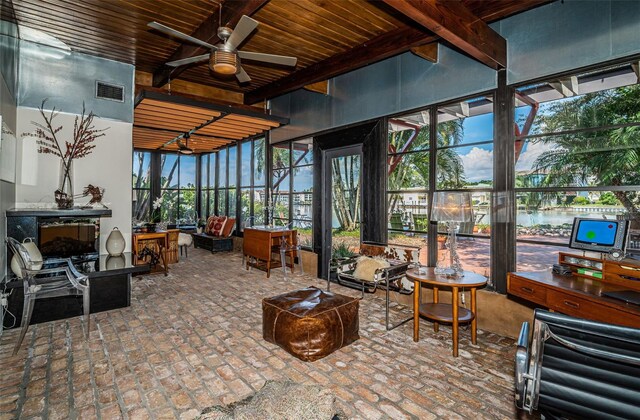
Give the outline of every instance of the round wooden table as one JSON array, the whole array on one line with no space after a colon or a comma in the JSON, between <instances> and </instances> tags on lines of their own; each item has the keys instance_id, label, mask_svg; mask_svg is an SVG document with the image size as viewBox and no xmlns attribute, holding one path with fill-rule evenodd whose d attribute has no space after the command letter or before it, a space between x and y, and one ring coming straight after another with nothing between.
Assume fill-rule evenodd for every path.
<instances>
[{"instance_id":1,"label":"round wooden table","mask_svg":"<svg viewBox=\"0 0 640 420\"><path fill-rule=\"evenodd\" d=\"M459 323L471 323L471 335L472 343L476 345L477 335L477 324L476 289L485 285L487 281L486 277L466 270L463 277L449 277L445 275L434 274L434 267L426 267L426 274L419 273L417 267L406 271L406 277L414 282L414 325L413 338L415 342L419 341L419 320L420 314L434 322L434 331L438 332L438 322L452 323L453 349L453 356L458 357L458 345ZM460 288L469 288L471 293L471 310L458 306ZM433 287L433 303L420 304L420 292L422 283ZM447 287L452 289L452 304L439 303L439 287Z\"/></svg>"}]
</instances>

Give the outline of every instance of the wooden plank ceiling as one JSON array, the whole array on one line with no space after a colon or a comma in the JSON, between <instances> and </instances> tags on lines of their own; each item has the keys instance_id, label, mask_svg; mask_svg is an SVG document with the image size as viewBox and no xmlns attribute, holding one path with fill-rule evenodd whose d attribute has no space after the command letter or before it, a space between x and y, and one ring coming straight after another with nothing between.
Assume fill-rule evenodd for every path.
<instances>
[{"instance_id":1,"label":"wooden plank ceiling","mask_svg":"<svg viewBox=\"0 0 640 420\"><path fill-rule=\"evenodd\" d=\"M196 153L208 152L228 144L260 134L288 123L288 120L249 110L225 106L152 92L142 92L134 111L133 146L137 149L179 151L177 138L181 137L179 141L190 148ZM183 137L187 131L190 135L187 144Z\"/></svg>"},{"instance_id":2,"label":"wooden plank ceiling","mask_svg":"<svg viewBox=\"0 0 640 420\"><path fill-rule=\"evenodd\" d=\"M260 52L298 57L296 69L245 62L241 63L253 81L240 85L233 76L225 78L211 72L205 63L174 69L171 77L242 93L246 104L250 104L294 90L308 84L324 80L442 38L455 47L481 61L502 66L500 54L504 48L486 23L533 8L551 0L424 0L420 2L397 1L337 0L227 0L222 2L222 22L233 28L243 14L250 15L261 24L240 48L244 51ZM220 42L216 35L219 19L220 0L12 0L18 22L56 37L76 51L134 64L138 70L154 73L154 86L158 87L168 80L169 69L164 65L167 61L207 53L203 49L173 40L147 27L148 22L155 21L213 44ZM423 4L419 8L407 7L406 3ZM435 13L426 20L419 13Z\"/></svg>"}]
</instances>

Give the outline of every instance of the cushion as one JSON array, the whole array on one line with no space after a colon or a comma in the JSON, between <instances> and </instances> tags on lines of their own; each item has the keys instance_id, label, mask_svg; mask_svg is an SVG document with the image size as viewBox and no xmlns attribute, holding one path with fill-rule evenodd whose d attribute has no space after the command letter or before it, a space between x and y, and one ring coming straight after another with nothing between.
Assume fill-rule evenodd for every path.
<instances>
[{"instance_id":1,"label":"cushion","mask_svg":"<svg viewBox=\"0 0 640 420\"><path fill-rule=\"evenodd\" d=\"M193 240L192 236L189 234L184 233L180 232L178 236L178 240L177 242L179 246L180 246L184 245L189 246L192 244Z\"/></svg>"},{"instance_id":2,"label":"cushion","mask_svg":"<svg viewBox=\"0 0 640 420\"><path fill-rule=\"evenodd\" d=\"M22 278L21 264L17 261L19 257L22 261L26 269L36 271L41 269L43 265L43 258L40 252L32 238L26 238L23 243L13 242L13 244L19 255L14 255L11 262L11 269L18 278Z\"/></svg>"},{"instance_id":3,"label":"cushion","mask_svg":"<svg viewBox=\"0 0 640 420\"><path fill-rule=\"evenodd\" d=\"M235 220L234 218L228 218L225 223L223 230L221 234L222 237L229 237L233 231L234 230Z\"/></svg>"},{"instance_id":4,"label":"cushion","mask_svg":"<svg viewBox=\"0 0 640 420\"><path fill-rule=\"evenodd\" d=\"M298 384L288 381L267 381L261 390L241 401L225 406L214 406L203 410L201 419L319 419L331 419L340 414L335 403L336 398L331 389L318 385L310 385Z\"/></svg>"},{"instance_id":5,"label":"cushion","mask_svg":"<svg viewBox=\"0 0 640 420\"><path fill-rule=\"evenodd\" d=\"M382 258L376 257L371 257L363 256L357 259L357 265L353 273L353 277L365 281L373 282L375 279L375 271L381 268L386 268L390 267L390 263L386 260Z\"/></svg>"},{"instance_id":6,"label":"cushion","mask_svg":"<svg viewBox=\"0 0 640 420\"><path fill-rule=\"evenodd\" d=\"M205 233L214 236L221 236L227 217L225 216L210 216L207 221L207 228Z\"/></svg>"}]
</instances>

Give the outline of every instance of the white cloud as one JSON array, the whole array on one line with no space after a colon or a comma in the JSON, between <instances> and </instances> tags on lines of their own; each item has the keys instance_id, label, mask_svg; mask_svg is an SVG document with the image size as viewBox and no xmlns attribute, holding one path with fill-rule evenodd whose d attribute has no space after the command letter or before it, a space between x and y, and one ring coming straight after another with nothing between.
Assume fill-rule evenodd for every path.
<instances>
[{"instance_id":1,"label":"white cloud","mask_svg":"<svg viewBox=\"0 0 640 420\"><path fill-rule=\"evenodd\" d=\"M493 151L482 149L477 147L473 147L468 154L460 156L463 162L466 179L471 182L476 182L476 181L492 179L493 177Z\"/></svg>"},{"instance_id":2,"label":"white cloud","mask_svg":"<svg viewBox=\"0 0 640 420\"><path fill-rule=\"evenodd\" d=\"M542 154L547 151L552 150L557 146L554 144L539 142L534 143L530 142L527 142L525 149L520 155L515 168L516 171L530 171L532 168L536 159Z\"/></svg>"}]
</instances>

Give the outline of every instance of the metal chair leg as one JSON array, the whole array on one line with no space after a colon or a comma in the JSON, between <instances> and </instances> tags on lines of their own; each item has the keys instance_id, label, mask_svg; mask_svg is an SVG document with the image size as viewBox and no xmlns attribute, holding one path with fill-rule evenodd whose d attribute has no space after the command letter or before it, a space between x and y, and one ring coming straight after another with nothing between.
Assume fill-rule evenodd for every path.
<instances>
[{"instance_id":1,"label":"metal chair leg","mask_svg":"<svg viewBox=\"0 0 640 420\"><path fill-rule=\"evenodd\" d=\"M413 315L405 320L400 321L395 325L389 323L390 301L390 295L389 280L386 276L386 292L385 325L387 331L390 331L408 322L413 320Z\"/></svg>"},{"instance_id":2,"label":"metal chair leg","mask_svg":"<svg viewBox=\"0 0 640 420\"><path fill-rule=\"evenodd\" d=\"M24 298L24 302L23 313L21 323L21 329L19 337L15 347L14 348L13 355L17 354L28 329L34 306L34 300L28 294Z\"/></svg>"},{"instance_id":3,"label":"metal chair leg","mask_svg":"<svg viewBox=\"0 0 640 420\"><path fill-rule=\"evenodd\" d=\"M90 329L90 286L87 280L87 285L83 292L83 305L85 325L85 329L87 338L89 337Z\"/></svg>"},{"instance_id":4,"label":"metal chair leg","mask_svg":"<svg viewBox=\"0 0 640 420\"><path fill-rule=\"evenodd\" d=\"M286 261L286 254L284 249L281 249L280 252L281 263L283 271L284 277L285 279L286 277L287 270Z\"/></svg>"}]
</instances>

